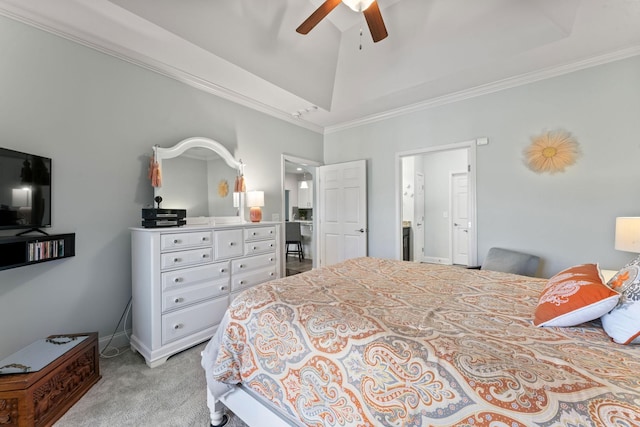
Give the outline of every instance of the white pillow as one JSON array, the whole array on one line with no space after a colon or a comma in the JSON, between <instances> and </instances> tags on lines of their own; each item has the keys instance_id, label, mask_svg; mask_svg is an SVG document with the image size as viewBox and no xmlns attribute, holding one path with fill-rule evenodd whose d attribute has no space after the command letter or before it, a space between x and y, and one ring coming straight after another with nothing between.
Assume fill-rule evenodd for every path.
<instances>
[{"instance_id":1,"label":"white pillow","mask_svg":"<svg viewBox=\"0 0 640 427\"><path fill-rule=\"evenodd\" d=\"M640 258L628 264L615 275L608 283L609 286L621 294L618 304L608 313L601 317L603 327L607 334L616 342L622 344L640 344Z\"/></svg>"}]
</instances>

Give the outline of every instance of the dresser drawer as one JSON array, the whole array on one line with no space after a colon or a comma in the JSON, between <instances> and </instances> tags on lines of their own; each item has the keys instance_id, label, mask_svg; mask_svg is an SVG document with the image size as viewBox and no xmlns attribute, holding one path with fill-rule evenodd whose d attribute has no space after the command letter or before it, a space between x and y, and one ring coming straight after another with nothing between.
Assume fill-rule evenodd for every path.
<instances>
[{"instance_id":1,"label":"dresser drawer","mask_svg":"<svg viewBox=\"0 0 640 427\"><path fill-rule=\"evenodd\" d=\"M161 235L160 243L161 251L190 248L208 245L211 245L212 241L212 231L203 231L201 232L189 232L165 234Z\"/></svg>"},{"instance_id":2,"label":"dresser drawer","mask_svg":"<svg viewBox=\"0 0 640 427\"><path fill-rule=\"evenodd\" d=\"M225 313L228 303L228 296L226 296L188 307L184 309L162 315L162 344L164 345L170 342L189 335L206 328L219 324Z\"/></svg>"},{"instance_id":3,"label":"dresser drawer","mask_svg":"<svg viewBox=\"0 0 640 427\"><path fill-rule=\"evenodd\" d=\"M258 227L248 228L244 230L244 240L246 241L268 239L275 239L276 235L276 230L275 226L268 226L266 227Z\"/></svg>"},{"instance_id":4,"label":"dresser drawer","mask_svg":"<svg viewBox=\"0 0 640 427\"><path fill-rule=\"evenodd\" d=\"M235 292L241 290L246 289L259 284L277 278L276 267L273 266L249 272L232 276L231 292Z\"/></svg>"},{"instance_id":5,"label":"dresser drawer","mask_svg":"<svg viewBox=\"0 0 640 427\"><path fill-rule=\"evenodd\" d=\"M275 240L268 240L264 241L260 241L250 242L245 243L245 254L249 255L268 252L274 252L276 245Z\"/></svg>"},{"instance_id":6,"label":"dresser drawer","mask_svg":"<svg viewBox=\"0 0 640 427\"><path fill-rule=\"evenodd\" d=\"M199 284L204 282L208 283L229 277L229 261L224 262L195 267L188 268L161 273L162 290L165 291L179 288L183 288Z\"/></svg>"},{"instance_id":7,"label":"dresser drawer","mask_svg":"<svg viewBox=\"0 0 640 427\"><path fill-rule=\"evenodd\" d=\"M216 259L223 259L238 256L242 256L244 252L243 249L243 229L233 229L231 230L218 230L214 232L214 239L215 255Z\"/></svg>"},{"instance_id":8,"label":"dresser drawer","mask_svg":"<svg viewBox=\"0 0 640 427\"><path fill-rule=\"evenodd\" d=\"M211 262L213 258L213 248L203 248L193 250L173 252L164 254L161 255L161 268L165 269L181 267L185 266L202 264Z\"/></svg>"},{"instance_id":9,"label":"dresser drawer","mask_svg":"<svg viewBox=\"0 0 640 427\"><path fill-rule=\"evenodd\" d=\"M255 269L264 267L275 266L276 264L276 257L275 253L259 255L231 261L231 268L232 274L243 273Z\"/></svg>"},{"instance_id":10,"label":"dresser drawer","mask_svg":"<svg viewBox=\"0 0 640 427\"><path fill-rule=\"evenodd\" d=\"M218 296L222 296L228 294L230 288L228 279L224 279L217 282L202 283L182 289L176 289L163 293L162 302L162 313L178 308L185 307L194 303Z\"/></svg>"}]
</instances>

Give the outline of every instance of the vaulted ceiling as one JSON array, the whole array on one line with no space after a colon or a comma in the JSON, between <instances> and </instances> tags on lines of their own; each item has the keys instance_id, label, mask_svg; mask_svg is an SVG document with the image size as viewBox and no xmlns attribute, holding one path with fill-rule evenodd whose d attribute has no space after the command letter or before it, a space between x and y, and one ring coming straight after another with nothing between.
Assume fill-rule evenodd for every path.
<instances>
[{"instance_id":1,"label":"vaulted ceiling","mask_svg":"<svg viewBox=\"0 0 640 427\"><path fill-rule=\"evenodd\" d=\"M0 14L31 24L167 75L199 88L317 131L330 131L366 121L453 101L627 57L640 54L640 0L377 0L390 36L374 44L363 16L341 3L306 36L294 31L325 0L0 0Z\"/></svg>"}]
</instances>

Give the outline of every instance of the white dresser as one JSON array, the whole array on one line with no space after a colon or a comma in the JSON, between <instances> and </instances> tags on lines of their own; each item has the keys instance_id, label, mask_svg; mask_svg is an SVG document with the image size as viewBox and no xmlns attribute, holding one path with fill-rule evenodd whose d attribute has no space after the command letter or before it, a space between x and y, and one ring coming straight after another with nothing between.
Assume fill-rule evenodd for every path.
<instances>
[{"instance_id":1,"label":"white dresser","mask_svg":"<svg viewBox=\"0 0 640 427\"><path fill-rule=\"evenodd\" d=\"M132 325L131 348L143 355L148 366L155 367L165 362L169 356L206 340L214 334L231 300L243 290L281 276L279 241L281 223L255 223L200 227L190 226L175 228L132 228Z\"/></svg>"}]
</instances>

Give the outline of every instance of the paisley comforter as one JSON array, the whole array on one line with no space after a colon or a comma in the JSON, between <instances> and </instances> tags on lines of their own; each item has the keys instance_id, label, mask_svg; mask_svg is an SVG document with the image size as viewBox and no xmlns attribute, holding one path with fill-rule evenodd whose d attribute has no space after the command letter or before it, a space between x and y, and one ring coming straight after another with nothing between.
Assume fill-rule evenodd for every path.
<instances>
[{"instance_id":1,"label":"paisley comforter","mask_svg":"<svg viewBox=\"0 0 640 427\"><path fill-rule=\"evenodd\" d=\"M640 348L615 344L605 335L598 321L571 328L535 328L531 321L544 280L496 272L359 257L343 263L266 283L242 293L231 305L216 335L205 349L207 381L214 394L224 392L220 384L244 384L269 401L283 413L307 426L640 426Z\"/></svg>"}]
</instances>

